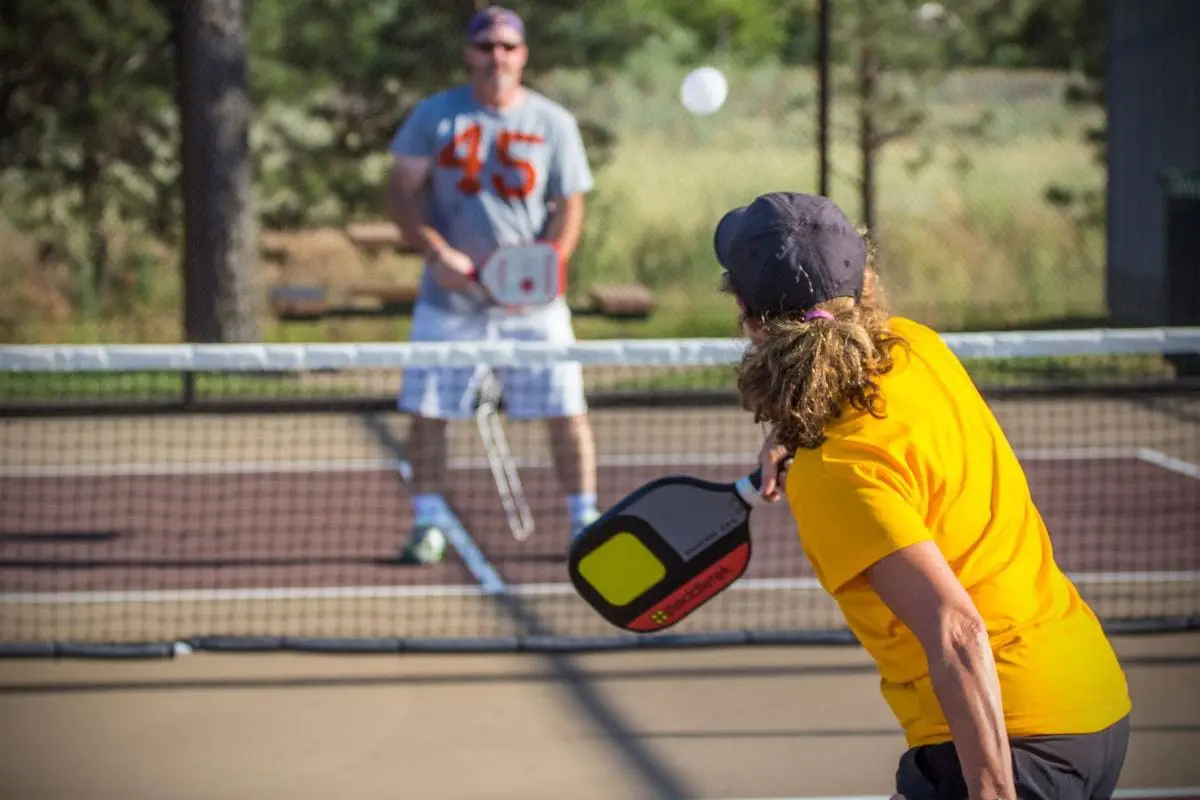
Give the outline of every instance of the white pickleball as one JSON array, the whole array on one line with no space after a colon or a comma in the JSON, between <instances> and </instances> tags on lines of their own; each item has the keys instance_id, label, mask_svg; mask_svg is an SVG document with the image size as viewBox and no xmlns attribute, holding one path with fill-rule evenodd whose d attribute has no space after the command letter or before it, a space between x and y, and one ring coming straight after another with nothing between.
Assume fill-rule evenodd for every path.
<instances>
[{"instance_id":1,"label":"white pickleball","mask_svg":"<svg viewBox=\"0 0 1200 800\"><path fill-rule=\"evenodd\" d=\"M713 67L705 66L691 71L682 82L680 92L681 101L685 108L693 114L704 115L711 114L718 110L726 100L728 92L727 80L721 71Z\"/></svg>"}]
</instances>

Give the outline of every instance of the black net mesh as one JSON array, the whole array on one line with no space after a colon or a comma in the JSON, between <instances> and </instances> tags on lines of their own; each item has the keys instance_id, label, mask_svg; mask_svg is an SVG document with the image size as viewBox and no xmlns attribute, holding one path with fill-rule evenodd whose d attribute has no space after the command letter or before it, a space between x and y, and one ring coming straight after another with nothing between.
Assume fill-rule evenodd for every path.
<instances>
[{"instance_id":1,"label":"black net mesh","mask_svg":"<svg viewBox=\"0 0 1200 800\"><path fill-rule=\"evenodd\" d=\"M36 650L86 643L129 646L434 648L610 646L629 642L581 602L568 583L565 559L570 526L551 431L542 421L514 419L503 412L520 404L520 381L504 382L499 423L535 526L527 540L514 537L477 417L470 413L448 425L448 500L460 524L445 560L427 567L399 564L398 553L412 526L410 417L396 409L405 364L460 365L471 375L505 375L511 365L581 363L596 445L601 508L656 476L681 473L730 482L752 468L762 434L736 400L732 367L741 346L733 341L668 340L644 342L589 342L570 349L507 349L482 345L177 348L7 348L0 355L0 640L9 648ZM1188 376L1199 339L1192 331L1166 337L1117 333L947 337L961 353L1026 466L1032 489L1052 532L1057 557L1107 624L1159 628L1193 624L1200 610L1200 385ZM814 580L783 504L757 510L752 519L753 559L747 576L704 609L658 640L663 643L844 638L841 616Z\"/></svg>"}]
</instances>

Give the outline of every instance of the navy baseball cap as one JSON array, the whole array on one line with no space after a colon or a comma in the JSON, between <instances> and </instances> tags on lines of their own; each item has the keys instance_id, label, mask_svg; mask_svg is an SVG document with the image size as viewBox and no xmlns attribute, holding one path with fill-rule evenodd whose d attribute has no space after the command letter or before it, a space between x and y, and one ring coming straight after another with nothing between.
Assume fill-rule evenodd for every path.
<instances>
[{"instance_id":1,"label":"navy baseball cap","mask_svg":"<svg viewBox=\"0 0 1200 800\"><path fill-rule=\"evenodd\" d=\"M867 259L867 244L841 209L828 198L802 193L777 192L761 195L750 204L730 211L723 216L715 229L714 244L717 260L728 273L731 288L751 313L765 314L807 310L836 297L861 298Z\"/></svg>"},{"instance_id":2,"label":"navy baseball cap","mask_svg":"<svg viewBox=\"0 0 1200 800\"><path fill-rule=\"evenodd\" d=\"M517 31L523 41L525 37L525 26L520 16L510 9L499 6L490 6L474 14L467 27L467 38L472 41L480 34L497 25L504 25L512 28Z\"/></svg>"}]
</instances>

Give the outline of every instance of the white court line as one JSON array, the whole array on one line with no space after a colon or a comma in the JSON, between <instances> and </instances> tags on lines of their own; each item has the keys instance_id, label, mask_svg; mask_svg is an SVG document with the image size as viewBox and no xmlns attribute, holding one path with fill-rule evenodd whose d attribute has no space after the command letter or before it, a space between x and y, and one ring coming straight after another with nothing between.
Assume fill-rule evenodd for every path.
<instances>
[{"instance_id":1,"label":"white court line","mask_svg":"<svg viewBox=\"0 0 1200 800\"><path fill-rule=\"evenodd\" d=\"M401 468L406 462L394 459L332 459L334 460L204 462L55 465L0 465L0 478L49 477L166 476L326 472L330 473L384 471ZM710 466L753 465L757 457L757 452L744 453L619 454L597 457L597 466L609 468L621 468L639 466ZM451 458L446 462L449 470L480 470L490 468L486 458ZM516 459L517 466L522 469L554 467L551 459Z\"/></svg>"},{"instance_id":2,"label":"white court line","mask_svg":"<svg viewBox=\"0 0 1200 800\"><path fill-rule=\"evenodd\" d=\"M1082 446L1074 447L1030 448L1015 451L1020 461L1044 461L1051 460L1082 461L1133 458L1137 458L1140 451L1137 447Z\"/></svg>"},{"instance_id":3,"label":"white court line","mask_svg":"<svg viewBox=\"0 0 1200 800\"><path fill-rule=\"evenodd\" d=\"M194 475L388 471L403 468L406 462L395 459L330 459L326 460L272 461L241 461L115 464L111 463L27 465L23 464L0 464L0 478L139 476L169 476ZM1143 459L1173 469L1200 479L1200 467L1171 458L1148 448L1076 447L1072 448L1036 448L1018 451L1017 456L1024 461L1064 460L1078 461L1131 458ZM618 454L598 455L597 466L607 468L623 468L641 466L668 467L717 466L752 466L758 457L756 452ZM452 458L446 463L450 470L489 469L487 458ZM554 467L550 458L532 459L517 459L517 466L521 469Z\"/></svg>"},{"instance_id":4,"label":"white court line","mask_svg":"<svg viewBox=\"0 0 1200 800\"><path fill-rule=\"evenodd\" d=\"M405 462L397 459L366 459L362 460L242 461L209 462L105 463L66 465L0 465L0 478L34 478L136 476L146 477L239 474L260 474L326 472L330 473L351 472L386 471L402 469Z\"/></svg>"},{"instance_id":5,"label":"white court line","mask_svg":"<svg viewBox=\"0 0 1200 800\"><path fill-rule=\"evenodd\" d=\"M453 512L449 512L450 516L448 523L441 526L442 531L450 544L458 553L467 568L479 583L480 593L490 595L501 595L510 592L509 588L476 544L474 540Z\"/></svg>"},{"instance_id":6,"label":"white court line","mask_svg":"<svg viewBox=\"0 0 1200 800\"><path fill-rule=\"evenodd\" d=\"M1114 800L1151 800L1179 798L1185 798L1200 795L1200 787L1180 787L1176 788L1130 789L1118 789L1113 793ZM853 795L818 797L805 797L741 798L735 800L889 800L891 795Z\"/></svg>"},{"instance_id":7,"label":"white court line","mask_svg":"<svg viewBox=\"0 0 1200 800\"><path fill-rule=\"evenodd\" d=\"M1083 585L1092 584L1147 583L1181 583L1200 582L1200 571L1145 570L1141 571L1068 573L1068 575L1074 583Z\"/></svg>"},{"instance_id":8,"label":"white court line","mask_svg":"<svg viewBox=\"0 0 1200 800\"><path fill-rule=\"evenodd\" d=\"M134 590L103 592L21 592L0 594L0 605L26 605L185 602L219 602L253 600L372 599L437 597L476 597L492 594L505 594L524 597L570 596L576 594L573 585L568 582L506 585L498 576L493 580L480 578L481 585L369 586L171 590ZM1200 571L1130 571L1126 572L1090 572L1070 573L1069 577L1078 585L1133 583L1165 584L1175 583L1192 584L1200 581ZM729 587L729 592L766 591L816 591L822 587L815 578L745 579Z\"/></svg>"},{"instance_id":9,"label":"white court line","mask_svg":"<svg viewBox=\"0 0 1200 800\"><path fill-rule=\"evenodd\" d=\"M1180 459L1174 458L1154 449L1146 448L1141 448L1136 452L1139 458L1163 468L1191 478L1200 481L1200 465Z\"/></svg>"},{"instance_id":10,"label":"white court line","mask_svg":"<svg viewBox=\"0 0 1200 800\"><path fill-rule=\"evenodd\" d=\"M1143 570L1139 571L1076 572L1067 575L1075 583L1081 585L1097 585L1131 583L1170 583L1200 581L1200 571ZM730 589L744 589L767 590L817 589L822 588L816 578L777 578L775 579L745 579L732 585Z\"/></svg>"}]
</instances>

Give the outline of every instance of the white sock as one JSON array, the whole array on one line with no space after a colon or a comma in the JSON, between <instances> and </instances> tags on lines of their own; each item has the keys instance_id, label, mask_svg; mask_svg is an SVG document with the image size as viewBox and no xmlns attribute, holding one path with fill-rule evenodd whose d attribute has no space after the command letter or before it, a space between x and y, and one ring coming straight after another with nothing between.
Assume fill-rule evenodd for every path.
<instances>
[{"instance_id":1,"label":"white sock","mask_svg":"<svg viewBox=\"0 0 1200 800\"><path fill-rule=\"evenodd\" d=\"M413 497L413 511L416 525L441 523L448 515L448 507L443 498L440 494L418 494Z\"/></svg>"},{"instance_id":2,"label":"white sock","mask_svg":"<svg viewBox=\"0 0 1200 800\"><path fill-rule=\"evenodd\" d=\"M566 500L569 519L573 522L582 519L587 513L595 511L597 502L597 497L595 493L581 493L577 494L569 495Z\"/></svg>"}]
</instances>

